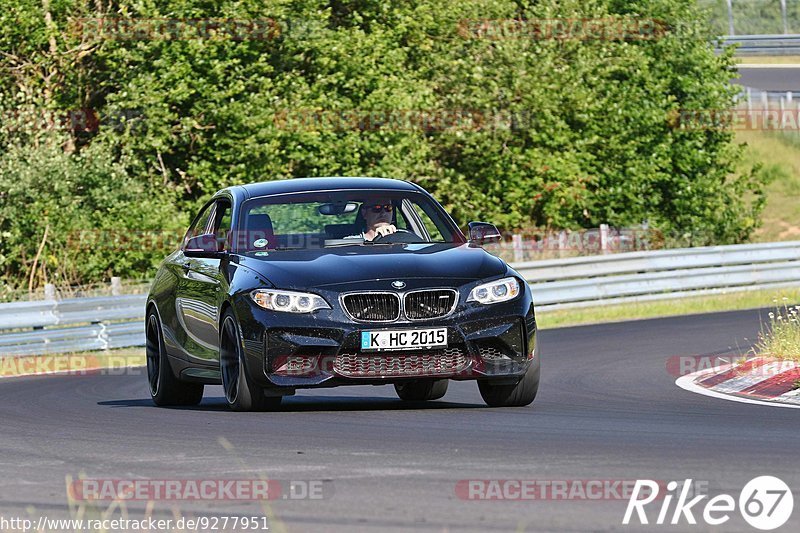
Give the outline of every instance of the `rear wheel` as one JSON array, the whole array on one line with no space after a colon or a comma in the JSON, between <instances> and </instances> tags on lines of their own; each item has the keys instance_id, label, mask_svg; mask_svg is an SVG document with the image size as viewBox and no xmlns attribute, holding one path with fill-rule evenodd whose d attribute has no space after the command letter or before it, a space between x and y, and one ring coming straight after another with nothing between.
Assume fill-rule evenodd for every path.
<instances>
[{"instance_id":1,"label":"rear wheel","mask_svg":"<svg viewBox=\"0 0 800 533\"><path fill-rule=\"evenodd\" d=\"M426 401L440 399L445 395L448 387L448 379L441 380L428 380L412 381L397 383L394 386L399 398L406 401Z\"/></svg>"},{"instance_id":2,"label":"rear wheel","mask_svg":"<svg viewBox=\"0 0 800 533\"><path fill-rule=\"evenodd\" d=\"M535 398L537 394L539 385L540 369L538 363L535 359L530 365L522 379L517 384L494 384L489 380L478 381L479 391L486 404L492 407L517 407L529 405Z\"/></svg>"},{"instance_id":3,"label":"rear wheel","mask_svg":"<svg viewBox=\"0 0 800 533\"><path fill-rule=\"evenodd\" d=\"M255 384L249 375L244 359L244 353L240 339L238 324L231 310L227 310L223 316L222 325L220 332L220 369L223 387L228 405L233 411L261 411L270 410L278 407L282 401L282 396L265 396L264 389Z\"/></svg>"},{"instance_id":4,"label":"rear wheel","mask_svg":"<svg viewBox=\"0 0 800 533\"><path fill-rule=\"evenodd\" d=\"M204 388L203 384L189 383L183 382L174 376L169 363L163 339L162 328L157 313L152 309L146 320L146 351L147 371L149 388L152 400L158 406L191 406L198 405L202 399Z\"/></svg>"}]
</instances>

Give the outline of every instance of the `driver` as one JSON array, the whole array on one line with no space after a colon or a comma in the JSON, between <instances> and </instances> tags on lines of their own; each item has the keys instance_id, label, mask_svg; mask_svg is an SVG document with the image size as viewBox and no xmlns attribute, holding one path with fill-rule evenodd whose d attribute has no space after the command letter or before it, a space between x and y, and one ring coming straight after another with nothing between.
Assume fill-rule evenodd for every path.
<instances>
[{"instance_id":1,"label":"driver","mask_svg":"<svg viewBox=\"0 0 800 533\"><path fill-rule=\"evenodd\" d=\"M396 226L392 223L394 207L390 199L376 199L375 200L364 202L360 209L360 215L365 224L365 229L361 235L353 235L344 238L362 238L366 241L371 241L380 236L386 236L397 232Z\"/></svg>"}]
</instances>

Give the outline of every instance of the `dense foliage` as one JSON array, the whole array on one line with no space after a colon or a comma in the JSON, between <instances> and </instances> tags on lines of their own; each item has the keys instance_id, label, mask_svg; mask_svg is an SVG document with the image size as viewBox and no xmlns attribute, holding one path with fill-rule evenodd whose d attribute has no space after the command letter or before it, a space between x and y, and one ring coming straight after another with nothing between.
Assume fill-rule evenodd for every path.
<instances>
[{"instance_id":1,"label":"dense foliage","mask_svg":"<svg viewBox=\"0 0 800 533\"><path fill-rule=\"evenodd\" d=\"M218 188L236 183L319 175L375 175L415 180L437 196L462 224L474 219L492 220L504 229L596 227L603 222L622 227L643 222L688 244L725 243L743 241L757 224L762 186L759 173L734 173L739 154L730 131L676 127L675 116L685 109L728 109L736 90L729 84L733 64L730 54L715 56L706 17L691 0L575 0L530 2L522 0L298 0L214 2L203 0L0 0L0 110L5 118L0 133L0 272L9 285L37 285L58 274L66 282L97 280L108 276L145 277L164 252L163 246L130 246L117 254L110 245L71 251L63 236L97 228L135 235L152 230L178 232L201 201ZM532 34L533 20L600 19L636 26L655 19L657 32L637 38L586 38L586 32ZM202 38L177 22L206 18L257 22L245 36L222 30ZM141 19L171 21L171 29L144 23ZM108 25L120 19L140 26Z\"/></svg>"}]
</instances>

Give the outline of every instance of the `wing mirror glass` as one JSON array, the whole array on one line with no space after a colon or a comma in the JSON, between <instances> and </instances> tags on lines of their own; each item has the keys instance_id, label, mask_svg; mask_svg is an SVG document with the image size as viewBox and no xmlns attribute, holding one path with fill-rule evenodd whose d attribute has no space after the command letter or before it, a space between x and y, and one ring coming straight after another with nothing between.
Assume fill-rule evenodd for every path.
<instances>
[{"instance_id":1,"label":"wing mirror glass","mask_svg":"<svg viewBox=\"0 0 800 533\"><path fill-rule=\"evenodd\" d=\"M215 234L202 234L191 238L187 241L183 251L184 255L188 257L211 258L220 258L227 254L224 250L224 240L220 241Z\"/></svg>"},{"instance_id":2,"label":"wing mirror glass","mask_svg":"<svg viewBox=\"0 0 800 533\"><path fill-rule=\"evenodd\" d=\"M497 242L501 240L502 236L497 228L493 224L475 221L468 224L469 230L469 239L471 243L480 245L488 243Z\"/></svg>"}]
</instances>

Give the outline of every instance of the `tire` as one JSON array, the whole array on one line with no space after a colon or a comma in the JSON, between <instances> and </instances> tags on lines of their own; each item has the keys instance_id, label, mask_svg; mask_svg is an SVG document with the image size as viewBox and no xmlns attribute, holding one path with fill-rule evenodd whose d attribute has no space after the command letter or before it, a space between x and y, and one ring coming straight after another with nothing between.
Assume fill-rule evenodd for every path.
<instances>
[{"instance_id":1,"label":"tire","mask_svg":"<svg viewBox=\"0 0 800 533\"><path fill-rule=\"evenodd\" d=\"M394 385L396 392L400 399L406 401L428 401L442 398L446 393L448 386L448 379L440 380L426 380L402 382Z\"/></svg>"},{"instance_id":2,"label":"tire","mask_svg":"<svg viewBox=\"0 0 800 533\"><path fill-rule=\"evenodd\" d=\"M479 391L485 403L491 407L516 407L527 406L533 402L538 392L540 373L540 368L537 355L537 360L532 361L523 377L517 384L507 385L492 384L490 380L482 380L478 381Z\"/></svg>"},{"instance_id":3,"label":"tire","mask_svg":"<svg viewBox=\"0 0 800 533\"><path fill-rule=\"evenodd\" d=\"M196 406L201 402L204 390L204 384L189 383L181 381L173 374L166 351L161 324L157 313L152 309L148 314L145 322L146 338L146 353L148 382L151 398L156 406Z\"/></svg>"},{"instance_id":4,"label":"tire","mask_svg":"<svg viewBox=\"0 0 800 533\"><path fill-rule=\"evenodd\" d=\"M265 396L264 389L255 384L250 376L245 363L244 355L238 323L232 311L228 309L223 315L220 331L220 371L226 400L230 408L235 411L265 411L275 409L281 404L282 396Z\"/></svg>"}]
</instances>

